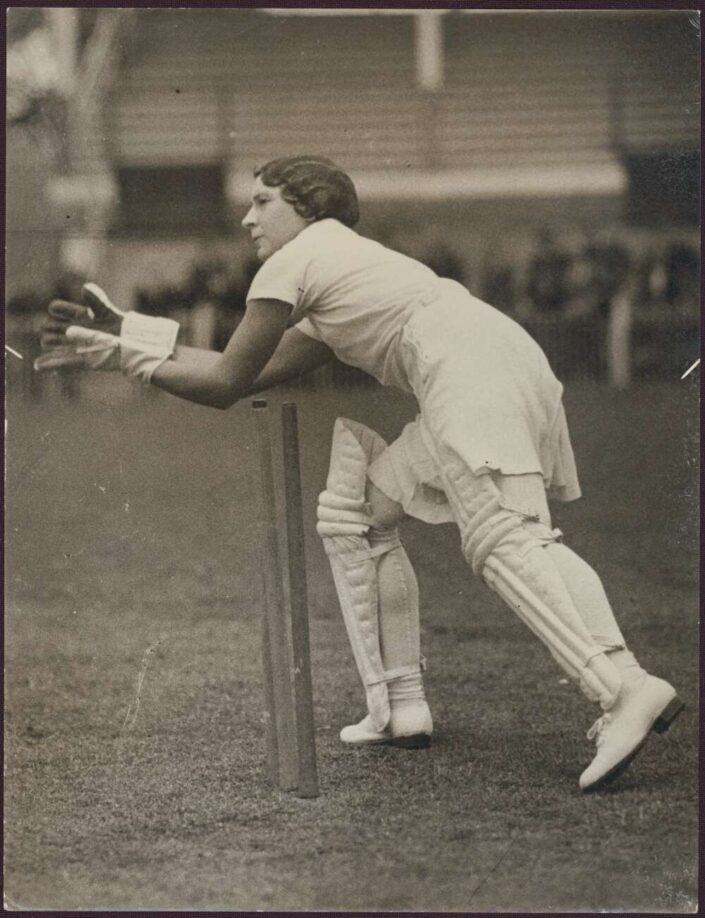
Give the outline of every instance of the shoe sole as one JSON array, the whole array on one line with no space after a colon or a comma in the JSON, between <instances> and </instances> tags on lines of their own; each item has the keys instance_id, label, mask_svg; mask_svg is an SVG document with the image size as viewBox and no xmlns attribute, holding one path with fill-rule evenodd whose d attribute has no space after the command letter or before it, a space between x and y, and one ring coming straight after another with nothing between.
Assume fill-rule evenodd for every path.
<instances>
[{"instance_id":1,"label":"shoe sole","mask_svg":"<svg viewBox=\"0 0 705 918\"><path fill-rule=\"evenodd\" d=\"M651 729L657 733L661 734L667 731L675 719L685 708L685 704L676 695L668 704L654 722Z\"/></svg>"},{"instance_id":2,"label":"shoe sole","mask_svg":"<svg viewBox=\"0 0 705 918\"><path fill-rule=\"evenodd\" d=\"M393 746L397 748L411 749L428 748L431 744L431 737L427 734L413 734L413 735L365 740L354 742L342 741L344 745L354 747L383 746L381 745Z\"/></svg>"},{"instance_id":3,"label":"shoe sole","mask_svg":"<svg viewBox=\"0 0 705 918\"><path fill-rule=\"evenodd\" d=\"M652 725L644 738L633 750L597 781L583 789L583 793L589 793L603 788L614 781L624 773L646 742L651 731L661 734L665 733L679 714L684 710L685 704L675 695L654 721Z\"/></svg>"},{"instance_id":4,"label":"shoe sole","mask_svg":"<svg viewBox=\"0 0 705 918\"><path fill-rule=\"evenodd\" d=\"M427 734L420 733L406 736L393 737L389 743L398 748L410 749L427 748L431 745L431 737Z\"/></svg>"},{"instance_id":5,"label":"shoe sole","mask_svg":"<svg viewBox=\"0 0 705 918\"><path fill-rule=\"evenodd\" d=\"M355 748L372 746L387 745L391 743L391 736L390 738L368 739L352 741L341 740L344 746L353 747Z\"/></svg>"}]
</instances>

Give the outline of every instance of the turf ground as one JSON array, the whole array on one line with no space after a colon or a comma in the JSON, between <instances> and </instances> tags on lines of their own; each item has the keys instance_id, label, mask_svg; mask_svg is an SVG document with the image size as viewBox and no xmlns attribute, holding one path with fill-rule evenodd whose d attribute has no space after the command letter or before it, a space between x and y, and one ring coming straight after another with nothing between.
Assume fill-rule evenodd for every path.
<instances>
[{"instance_id":1,"label":"turf ground","mask_svg":"<svg viewBox=\"0 0 705 918\"><path fill-rule=\"evenodd\" d=\"M693 912L697 894L697 382L641 384L622 394L588 383L571 384L565 398L586 499L555 510L555 523L601 574L631 645L646 667L674 681L689 707L667 735L651 739L626 775L606 793L581 797L576 780L592 754L584 735L597 713L564 678L545 650L464 568L454 527L407 524L403 536L420 578L427 690L436 722L436 741L429 751L341 748L338 728L362 715L362 700L322 549L314 533L315 496L324 486L331 423L338 414L356 417L391 438L414 413L411 401L372 389L279 392L272 405L293 394L299 404L302 447L320 798L304 801L265 785L259 654L259 551L251 529L257 469L249 404L222 414L99 377L92 396L72 404L51 391L38 403L9 393L7 407L6 573L5 906L12 908L525 912L610 911Z\"/></svg>"}]
</instances>

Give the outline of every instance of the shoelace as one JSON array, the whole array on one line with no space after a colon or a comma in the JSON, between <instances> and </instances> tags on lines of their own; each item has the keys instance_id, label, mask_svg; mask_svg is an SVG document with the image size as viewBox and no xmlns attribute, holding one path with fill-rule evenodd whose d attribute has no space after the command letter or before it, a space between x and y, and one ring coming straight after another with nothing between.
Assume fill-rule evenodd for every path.
<instances>
[{"instance_id":1,"label":"shoelace","mask_svg":"<svg viewBox=\"0 0 705 918\"><path fill-rule=\"evenodd\" d=\"M589 740L596 739L596 746L599 747L604 739L604 730L611 720L611 716L608 712L599 717L587 732L587 739Z\"/></svg>"}]
</instances>

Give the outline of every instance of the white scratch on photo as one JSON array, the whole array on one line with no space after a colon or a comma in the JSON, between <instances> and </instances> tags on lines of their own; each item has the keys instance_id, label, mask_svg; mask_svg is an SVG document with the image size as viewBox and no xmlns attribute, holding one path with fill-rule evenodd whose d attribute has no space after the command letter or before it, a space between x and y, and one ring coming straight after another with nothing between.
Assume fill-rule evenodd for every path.
<instances>
[{"instance_id":1,"label":"white scratch on photo","mask_svg":"<svg viewBox=\"0 0 705 918\"><path fill-rule=\"evenodd\" d=\"M700 358L698 358L683 374L680 379L682 380L686 378L689 374L695 370L700 363Z\"/></svg>"}]
</instances>

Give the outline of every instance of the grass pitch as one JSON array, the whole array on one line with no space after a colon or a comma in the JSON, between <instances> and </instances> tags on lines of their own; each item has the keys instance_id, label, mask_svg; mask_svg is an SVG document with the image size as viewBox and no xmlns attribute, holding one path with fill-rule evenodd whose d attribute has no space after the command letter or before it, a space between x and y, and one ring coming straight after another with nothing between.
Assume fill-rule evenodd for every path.
<instances>
[{"instance_id":1,"label":"grass pitch","mask_svg":"<svg viewBox=\"0 0 705 918\"><path fill-rule=\"evenodd\" d=\"M276 392L271 405L293 396L299 403L311 620L312 655L321 797L304 801L266 786L259 656L260 591L258 549L251 527L257 475L253 420L247 402L223 414L95 375L73 404L51 390L40 403L11 394L8 400L6 535L5 893L8 907L30 909L168 909L522 912L611 911L694 912L697 902L697 382L642 384L623 394L582 382L567 388L566 403L586 499L555 509L554 523L602 576L628 641L646 667L674 682L689 707L668 734L651 739L626 775L606 793L581 797L576 782L593 751L583 735L598 713L564 677L541 645L465 568L454 527L408 523L402 535L419 574L427 689L436 724L435 744L427 751L343 748L336 737L341 726L363 715L362 697L315 524L315 497L324 486L332 422L337 415L354 416L391 439L414 414L412 401L377 389Z\"/></svg>"}]
</instances>

